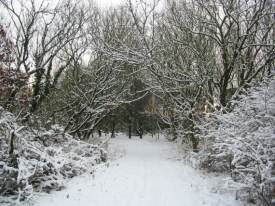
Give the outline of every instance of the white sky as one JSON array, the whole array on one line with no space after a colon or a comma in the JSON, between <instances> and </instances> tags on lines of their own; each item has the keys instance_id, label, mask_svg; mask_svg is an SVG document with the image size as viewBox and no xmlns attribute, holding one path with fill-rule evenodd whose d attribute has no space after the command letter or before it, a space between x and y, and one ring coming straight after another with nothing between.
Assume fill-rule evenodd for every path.
<instances>
[{"instance_id":1,"label":"white sky","mask_svg":"<svg viewBox=\"0 0 275 206\"><path fill-rule=\"evenodd\" d=\"M126 0L95 0L95 1L98 5L99 6L103 8L107 8L113 6L111 7L120 6L118 5L122 4L126 2Z\"/></svg>"},{"instance_id":2,"label":"white sky","mask_svg":"<svg viewBox=\"0 0 275 206\"><path fill-rule=\"evenodd\" d=\"M119 6L119 5L124 4L128 1L126 0L95 0L93 1L97 3L96 4L101 8L105 8L106 10L106 8ZM164 2L165 2L164 0L160 0L159 6L157 7L162 8L163 8ZM152 3L152 0L145 0L149 2L151 1ZM136 0L132 0L133 4L135 1Z\"/></svg>"}]
</instances>

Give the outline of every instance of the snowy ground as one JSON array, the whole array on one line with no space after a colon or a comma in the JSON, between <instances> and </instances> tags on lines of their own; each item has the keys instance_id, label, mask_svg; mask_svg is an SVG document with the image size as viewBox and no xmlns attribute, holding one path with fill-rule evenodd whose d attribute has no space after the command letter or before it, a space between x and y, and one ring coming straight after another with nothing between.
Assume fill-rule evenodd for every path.
<instances>
[{"instance_id":1,"label":"snowy ground","mask_svg":"<svg viewBox=\"0 0 275 206\"><path fill-rule=\"evenodd\" d=\"M111 152L112 161L104 167L99 168L95 173L75 178L69 181L65 190L35 197L32 204L36 206L59 206L63 205L70 206L151 206L201 206L236 206L241 205L235 199L233 194L218 193L216 188L221 179L218 177L209 177L177 160L173 144L168 142L163 138L158 141L146 136L142 141L136 137L130 140L123 135L111 140L109 148Z\"/></svg>"}]
</instances>

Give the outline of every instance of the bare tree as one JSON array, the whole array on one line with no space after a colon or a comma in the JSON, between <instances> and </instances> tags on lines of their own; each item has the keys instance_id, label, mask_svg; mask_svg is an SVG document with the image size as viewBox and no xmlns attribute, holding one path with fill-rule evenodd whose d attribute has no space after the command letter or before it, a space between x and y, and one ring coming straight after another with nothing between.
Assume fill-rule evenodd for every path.
<instances>
[{"instance_id":1,"label":"bare tree","mask_svg":"<svg viewBox=\"0 0 275 206\"><path fill-rule=\"evenodd\" d=\"M175 7L171 7L172 14L174 14L174 19L177 19L173 23L178 27L189 32L195 36L202 36L211 39L215 43L216 53L216 61L220 68L216 72L218 76L217 80L220 103L224 106L228 103L228 90L233 83L235 88L244 86L270 69L270 65L274 62L274 45L272 37L274 28L274 17L273 19L274 8L270 2L265 0L249 2L241 0L235 1L213 0L209 1L199 0L189 2L187 1L177 8L186 13L187 21L178 18L178 12L174 12ZM175 2L170 5L175 5Z\"/></svg>"},{"instance_id":2,"label":"bare tree","mask_svg":"<svg viewBox=\"0 0 275 206\"><path fill-rule=\"evenodd\" d=\"M60 76L60 75L69 64L72 59L68 57L65 61L60 61L59 57L65 47L70 43L79 39L84 34L81 32L85 22L86 14L85 10L80 6L72 1L60 1L55 6L51 6L46 1L42 1L39 4L33 0L25 1L1 1L0 2L8 11L12 21L13 26L15 30L13 40L16 47L16 56L15 69L19 71L23 71L29 76L32 87L32 92L29 110L30 113L35 112L43 100L49 93L51 88L55 86ZM17 9L19 5L20 9Z\"/></svg>"}]
</instances>

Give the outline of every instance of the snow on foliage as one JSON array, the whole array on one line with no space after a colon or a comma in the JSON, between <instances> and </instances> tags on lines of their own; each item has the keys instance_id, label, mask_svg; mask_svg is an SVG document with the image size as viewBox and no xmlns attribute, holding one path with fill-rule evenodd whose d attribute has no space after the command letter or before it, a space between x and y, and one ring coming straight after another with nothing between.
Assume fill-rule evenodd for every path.
<instances>
[{"instance_id":1,"label":"snow on foliage","mask_svg":"<svg viewBox=\"0 0 275 206\"><path fill-rule=\"evenodd\" d=\"M106 152L99 146L76 140L69 135L63 132L59 126L52 126L52 129L47 131L42 129L38 130L31 129L30 127L21 126L16 123L16 117L12 114L0 107L0 194L2 201L0 197L0 203L13 200L20 201L25 200L33 196L33 192L49 192L52 190L59 190L63 188L63 183L64 179L73 177L81 174L85 172L93 172L95 165L106 160ZM4 195L9 198L3 198Z\"/></svg>"},{"instance_id":2,"label":"snow on foliage","mask_svg":"<svg viewBox=\"0 0 275 206\"><path fill-rule=\"evenodd\" d=\"M215 171L221 172L230 171L231 175L234 180L242 184L238 197L241 196L247 200L264 205L271 205L272 181L272 169L274 168L275 154L275 79L274 77L266 81L259 86L253 87L239 96L232 102L233 110L226 114L214 112L205 124L201 126L202 150L198 156L201 156L200 163L202 167Z\"/></svg>"},{"instance_id":3,"label":"snow on foliage","mask_svg":"<svg viewBox=\"0 0 275 206\"><path fill-rule=\"evenodd\" d=\"M11 41L7 38L7 34L6 33L5 28L2 24L1 19L0 20L0 66L4 66L1 64L4 63L11 62L12 61L12 57L11 52L12 54L12 48L13 46Z\"/></svg>"}]
</instances>

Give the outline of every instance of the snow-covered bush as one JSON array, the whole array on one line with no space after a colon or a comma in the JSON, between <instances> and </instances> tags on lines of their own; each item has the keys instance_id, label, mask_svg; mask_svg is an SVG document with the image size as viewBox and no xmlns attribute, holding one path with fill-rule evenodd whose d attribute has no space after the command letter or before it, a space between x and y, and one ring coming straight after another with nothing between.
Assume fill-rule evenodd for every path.
<instances>
[{"instance_id":1,"label":"snow-covered bush","mask_svg":"<svg viewBox=\"0 0 275 206\"><path fill-rule=\"evenodd\" d=\"M52 126L52 129L47 131L42 129L38 130L34 130L29 127L21 126L16 123L16 117L12 114L0 107L0 196L7 196L11 199L15 199L19 201L30 198L34 192L49 192L52 190L60 190L63 186L63 180L67 178L71 178L86 172L93 172L95 165L106 160L106 152L99 146L76 140L69 135L63 132L61 127L56 126Z\"/></svg>"},{"instance_id":2,"label":"snow-covered bush","mask_svg":"<svg viewBox=\"0 0 275 206\"><path fill-rule=\"evenodd\" d=\"M216 112L212 114L205 124L201 126L201 151L198 155L200 158L200 166L218 172L225 172L230 171L232 178L237 182L242 183L243 187L240 189L246 192L246 197L244 192L238 193L252 202L258 203L262 205L271 205L272 181L272 169L274 168L275 156L275 78L273 77L263 83L244 92L236 100L232 101L233 105L233 110L225 114Z\"/></svg>"}]
</instances>

